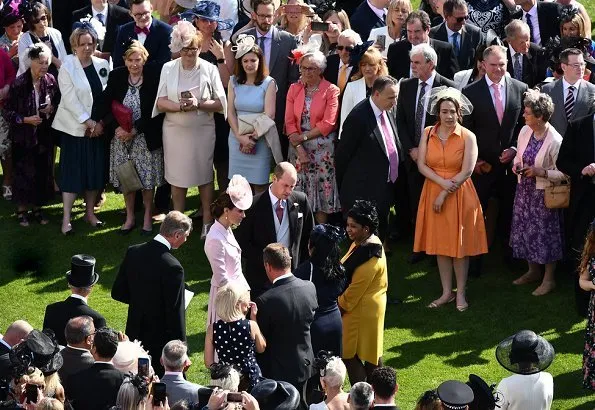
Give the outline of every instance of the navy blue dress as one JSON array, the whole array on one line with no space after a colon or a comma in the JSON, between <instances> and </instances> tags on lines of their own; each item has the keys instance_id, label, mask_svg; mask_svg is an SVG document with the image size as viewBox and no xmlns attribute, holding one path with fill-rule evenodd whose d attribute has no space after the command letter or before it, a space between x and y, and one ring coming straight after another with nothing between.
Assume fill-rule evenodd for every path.
<instances>
[{"instance_id":1,"label":"navy blue dress","mask_svg":"<svg viewBox=\"0 0 595 410\"><path fill-rule=\"evenodd\" d=\"M310 261L305 261L294 270L294 275L303 280L308 280L313 282L316 288L318 303L318 307L315 313L314 320L310 326L311 339L314 355L317 355L320 350L331 351L334 356L342 356L342 321L337 301L338 296L344 292L347 284L345 279L328 281L324 278L324 274L321 269L312 265Z\"/></svg>"}]
</instances>

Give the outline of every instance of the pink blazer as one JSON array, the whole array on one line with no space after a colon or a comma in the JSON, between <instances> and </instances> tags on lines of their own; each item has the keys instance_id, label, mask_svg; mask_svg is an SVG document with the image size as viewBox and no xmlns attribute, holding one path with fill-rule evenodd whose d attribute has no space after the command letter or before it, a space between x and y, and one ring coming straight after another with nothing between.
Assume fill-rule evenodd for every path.
<instances>
[{"instance_id":1,"label":"pink blazer","mask_svg":"<svg viewBox=\"0 0 595 410\"><path fill-rule=\"evenodd\" d=\"M314 94L310 109L310 123L311 129L318 128L324 137L336 129L339 109L339 88L323 78L319 85L319 90ZM302 82L298 82L291 85L288 91L285 115L285 128L286 136L295 133L301 133L301 118L305 103L305 87Z\"/></svg>"}]
</instances>

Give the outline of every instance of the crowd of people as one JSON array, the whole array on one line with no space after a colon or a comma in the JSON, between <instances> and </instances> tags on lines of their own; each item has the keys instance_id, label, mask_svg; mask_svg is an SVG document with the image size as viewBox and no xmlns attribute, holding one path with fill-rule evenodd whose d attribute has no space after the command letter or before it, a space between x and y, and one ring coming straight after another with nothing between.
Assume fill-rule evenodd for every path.
<instances>
[{"instance_id":1,"label":"crowd of people","mask_svg":"<svg viewBox=\"0 0 595 410\"><path fill-rule=\"evenodd\" d=\"M385 312L388 303L400 303L393 288L388 297L390 245L397 239L414 243L407 261L413 264L427 258L437 261L441 295L426 305L433 310L453 303L459 313L471 308L466 288L468 277L481 277L485 254L492 251L511 270L520 259L528 268L513 284L540 283L531 294L543 297L556 289L556 269L574 274L578 311L588 315L584 361L584 388L595 389L595 130L595 50L588 13L578 1L504 0L430 0L414 10L409 0L286 0L69 0L3 0L0 4L0 151L3 198L14 203L17 223L24 228L52 223L44 209L58 194L64 206L59 230L65 236L77 235L71 212L78 194L84 198L86 224L102 229L101 210L109 184L124 198L126 216L117 233L126 236L137 229L136 213L143 210L139 232L150 241L129 248L112 287L112 298L129 305L125 333L116 333L86 301L98 279L93 256L75 255L67 278L72 296L47 308L42 333L19 320L1 338L3 377L11 397L28 408L61 408L59 402L76 409L188 408L266 408L363 409L393 405L398 386L394 370L383 365ZM554 358L552 345L531 331L522 331L502 342L495 353L500 364L517 375L501 381L497 396L474 374L466 384L451 380L421 397L417 408L490 408L494 405L512 409L550 409L554 382L545 370ZM212 273L207 314L204 361L211 370L213 391L186 381L183 374L190 364L186 346L184 268L170 251L186 243L195 219L201 219L200 236ZM201 206L191 218L185 214L187 192L198 186ZM347 374L352 388L349 393L341 391ZM351 245L341 254L345 233ZM153 222L163 222L154 237ZM59 169L53 171L59 146Z\"/></svg>"}]
</instances>

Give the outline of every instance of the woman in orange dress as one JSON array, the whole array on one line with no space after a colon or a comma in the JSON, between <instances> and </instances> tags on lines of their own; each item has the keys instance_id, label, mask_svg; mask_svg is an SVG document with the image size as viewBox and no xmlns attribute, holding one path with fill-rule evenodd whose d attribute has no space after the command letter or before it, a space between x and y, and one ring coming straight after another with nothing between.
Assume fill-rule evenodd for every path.
<instances>
[{"instance_id":1,"label":"woman in orange dress","mask_svg":"<svg viewBox=\"0 0 595 410\"><path fill-rule=\"evenodd\" d=\"M420 142L417 164L420 171L426 178L419 203L415 232L414 252L425 252L431 255L437 255L438 264L443 291L441 297L433 301L428 307L437 308L456 299L456 307L461 312L468 308L465 291L468 269L468 257L487 253L487 242L482 209L475 189L470 177L477 159L478 152L476 138L472 132L461 126L462 116L470 113L473 108L468 100L457 90L453 88L440 87L433 90L429 106L430 112L438 117L437 125L425 129L424 136ZM452 289L452 275L454 267L457 289L455 294Z\"/></svg>"}]
</instances>

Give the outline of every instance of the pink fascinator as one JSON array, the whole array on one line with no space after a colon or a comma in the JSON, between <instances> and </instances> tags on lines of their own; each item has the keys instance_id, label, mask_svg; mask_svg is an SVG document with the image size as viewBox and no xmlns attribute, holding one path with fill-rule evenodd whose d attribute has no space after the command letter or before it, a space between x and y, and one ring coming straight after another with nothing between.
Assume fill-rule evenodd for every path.
<instances>
[{"instance_id":1,"label":"pink fascinator","mask_svg":"<svg viewBox=\"0 0 595 410\"><path fill-rule=\"evenodd\" d=\"M171 36L170 50L174 53L180 52L183 48L189 45L196 34L196 29L192 23L184 20L180 20L174 27Z\"/></svg>"},{"instance_id":2,"label":"pink fascinator","mask_svg":"<svg viewBox=\"0 0 595 410\"><path fill-rule=\"evenodd\" d=\"M243 176L235 174L231 179L228 185L226 192L229 195L232 202L235 207L243 211L248 210L251 206L253 201L253 197L251 188L249 183Z\"/></svg>"}]
</instances>

